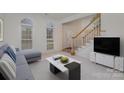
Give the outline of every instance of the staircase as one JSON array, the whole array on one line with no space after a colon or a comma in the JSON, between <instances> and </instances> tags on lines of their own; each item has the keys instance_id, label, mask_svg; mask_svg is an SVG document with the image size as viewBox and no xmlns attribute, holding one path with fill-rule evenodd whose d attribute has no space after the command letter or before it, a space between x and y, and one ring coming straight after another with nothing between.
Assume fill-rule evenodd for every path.
<instances>
[{"instance_id":1,"label":"staircase","mask_svg":"<svg viewBox=\"0 0 124 93\"><path fill-rule=\"evenodd\" d=\"M93 50L93 40L92 40L87 43L86 44L86 45L79 48L76 49L78 50L75 50L77 56L83 57L89 59L90 54Z\"/></svg>"},{"instance_id":2,"label":"staircase","mask_svg":"<svg viewBox=\"0 0 124 93\"><path fill-rule=\"evenodd\" d=\"M85 28L74 36L72 38L72 48L71 52L75 52L76 54L77 55L82 57L89 58L90 54L93 50L93 41L94 37L100 36L105 32L101 30L101 14L96 14L90 22L91 23L87 24Z\"/></svg>"}]
</instances>

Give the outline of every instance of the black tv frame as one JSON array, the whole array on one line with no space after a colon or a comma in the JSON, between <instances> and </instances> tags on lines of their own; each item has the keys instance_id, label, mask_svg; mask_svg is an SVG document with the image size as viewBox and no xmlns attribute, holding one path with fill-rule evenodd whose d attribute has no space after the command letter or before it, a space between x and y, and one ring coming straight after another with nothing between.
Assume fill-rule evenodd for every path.
<instances>
[{"instance_id":1,"label":"black tv frame","mask_svg":"<svg viewBox=\"0 0 124 93\"><path fill-rule=\"evenodd\" d=\"M107 54L116 56L120 56L120 37L95 37L94 40L94 52L97 52ZM113 44L116 45L117 48L118 49L114 50L106 49L102 47L100 48L102 49L98 48L97 50L96 43L97 43L99 42L95 40L100 39L98 40L102 39L100 40L106 42L103 40L108 40L106 39L110 40L109 43L112 39L113 41L114 39L116 44ZM113 47L114 47L115 46L113 46Z\"/></svg>"}]
</instances>

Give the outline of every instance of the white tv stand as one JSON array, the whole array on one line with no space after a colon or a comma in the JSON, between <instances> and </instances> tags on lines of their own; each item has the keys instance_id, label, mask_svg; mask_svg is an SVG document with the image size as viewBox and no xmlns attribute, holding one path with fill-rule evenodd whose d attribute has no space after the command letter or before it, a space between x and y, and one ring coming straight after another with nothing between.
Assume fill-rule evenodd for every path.
<instances>
[{"instance_id":1,"label":"white tv stand","mask_svg":"<svg viewBox=\"0 0 124 93\"><path fill-rule=\"evenodd\" d=\"M123 57L119 57L111 55L104 54L95 52L92 52L90 55L90 60L93 62L103 65L113 68L114 69L118 69L116 70L123 71L124 73L124 58Z\"/></svg>"}]
</instances>

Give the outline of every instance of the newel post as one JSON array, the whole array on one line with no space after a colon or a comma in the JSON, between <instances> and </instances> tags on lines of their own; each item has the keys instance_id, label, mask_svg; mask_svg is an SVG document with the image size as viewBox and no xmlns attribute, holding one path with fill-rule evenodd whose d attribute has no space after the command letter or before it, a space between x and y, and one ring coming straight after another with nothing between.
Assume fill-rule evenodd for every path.
<instances>
[{"instance_id":1,"label":"newel post","mask_svg":"<svg viewBox=\"0 0 124 93\"><path fill-rule=\"evenodd\" d=\"M72 46L71 55L75 55L74 44L74 39L76 38L72 37Z\"/></svg>"},{"instance_id":2,"label":"newel post","mask_svg":"<svg viewBox=\"0 0 124 93\"><path fill-rule=\"evenodd\" d=\"M74 37L72 37L72 50L74 50Z\"/></svg>"}]
</instances>

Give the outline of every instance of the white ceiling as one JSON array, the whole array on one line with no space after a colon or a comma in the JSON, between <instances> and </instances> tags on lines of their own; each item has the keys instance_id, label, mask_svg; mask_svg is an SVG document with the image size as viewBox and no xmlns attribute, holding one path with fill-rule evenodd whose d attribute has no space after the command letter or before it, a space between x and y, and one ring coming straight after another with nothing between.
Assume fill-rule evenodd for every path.
<instances>
[{"instance_id":1,"label":"white ceiling","mask_svg":"<svg viewBox=\"0 0 124 93\"><path fill-rule=\"evenodd\" d=\"M78 14L76 13L45 13L45 16L47 16L54 19L59 20L61 20L67 17L72 16Z\"/></svg>"}]
</instances>

